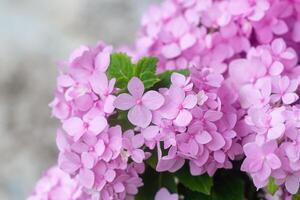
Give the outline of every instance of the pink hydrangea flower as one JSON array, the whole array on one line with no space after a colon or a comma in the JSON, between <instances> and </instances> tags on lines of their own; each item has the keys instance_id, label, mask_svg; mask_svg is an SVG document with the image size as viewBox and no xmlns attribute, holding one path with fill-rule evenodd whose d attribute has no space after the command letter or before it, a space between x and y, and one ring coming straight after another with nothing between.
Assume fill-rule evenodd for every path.
<instances>
[{"instance_id":1,"label":"pink hydrangea flower","mask_svg":"<svg viewBox=\"0 0 300 200\"><path fill-rule=\"evenodd\" d=\"M277 148L277 144L275 141L271 141L261 145L256 144L255 142L244 145L244 152L246 156L241 168L244 171L251 173L255 184L259 189L267 184L268 179L272 172L272 170L279 169L281 166L281 162L275 152Z\"/></svg>"},{"instance_id":2,"label":"pink hydrangea flower","mask_svg":"<svg viewBox=\"0 0 300 200\"><path fill-rule=\"evenodd\" d=\"M167 119L173 120L173 123L177 126L186 126L191 122L192 118L193 118L191 113L190 110L191 109L196 106L197 102L197 96L193 94L190 94L186 95L183 89L180 88L176 86L171 86L170 91L169 89L168 94L166 97L166 102L164 106L160 109L161 116Z\"/></svg>"},{"instance_id":3,"label":"pink hydrangea flower","mask_svg":"<svg viewBox=\"0 0 300 200\"><path fill-rule=\"evenodd\" d=\"M107 76L103 73L98 73L96 72L91 76L90 81L91 87L94 92L99 95L102 100L104 101L103 104L104 104L103 107L105 113L112 113L114 110L113 102L114 102L116 98L112 93L114 89L114 85L116 80L114 79L108 81L108 80Z\"/></svg>"},{"instance_id":4,"label":"pink hydrangea flower","mask_svg":"<svg viewBox=\"0 0 300 200\"><path fill-rule=\"evenodd\" d=\"M139 149L143 146L144 142L144 139L141 134L134 135L134 132L131 130L127 130L129 131L124 132L123 141L123 148L126 149L126 154L132 158L136 163L142 163L145 158L145 154L143 150L141 149Z\"/></svg>"},{"instance_id":5,"label":"pink hydrangea flower","mask_svg":"<svg viewBox=\"0 0 300 200\"><path fill-rule=\"evenodd\" d=\"M271 100L274 102L278 102L280 99L285 105L291 104L298 100L299 97L298 96L296 93L296 91L298 87L298 81L293 79L291 80L286 76L281 77L277 76L278 77L274 77L272 81L272 89L273 93L271 96Z\"/></svg>"},{"instance_id":6,"label":"pink hydrangea flower","mask_svg":"<svg viewBox=\"0 0 300 200\"><path fill-rule=\"evenodd\" d=\"M185 91L191 91L193 87L193 83L189 82L191 81L191 77L186 78L184 75L177 73L172 73L171 78L171 80L172 84L178 87L183 89Z\"/></svg>"},{"instance_id":7,"label":"pink hydrangea flower","mask_svg":"<svg viewBox=\"0 0 300 200\"><path fill-rule=\"evenodd\" d=\"M128 118L131 123L135 125L140 127L145 128L149 125L152 119L152 111L159 109L164 103L164 97L159 93L155 91L149 91L144 94L144 86L141 80L135 77L133 77L128 84L128 90L130 94L123 93L118 96L114 103L115 107L121 110L129 110L128 114Z\"/></svg>"},{"instance_id":8,"label":"pink hydrangea flower","mask_svg":"<svg viewBox=\"0 0 300 200\"><path fill-rule=\"evenodd\" d=\"M76 154L72 152L65 152L60 155L59 160L59 165L61 169L68 173L72 174L79 170L78 177L79 181L81 185L87 188L92 188L94 184L95 176L94 172L92 170L95 164L95 160L93 156L92 156L86 152L81 153L81 157Z\"/></svg>"},{"instance_id":9,"label":"pink hydrangea flower","mask_svg":"<svg viewBox=\"0 0 300 200\"><path fill-rule=\"evenodd\" d=\"M83 191L81 186L79 186L78 182L70 177L70 176L61 170L56 166L49 168L45 173L44 173L42 178L38 181L33 192L32 193L27 199L28 200L43 200L54 199L61 200L59 199L72 200L80 200L89 199L91 195L89 195Z\"/></svg>"},{"instance_id":10,"label":"pink hydrangea flower","mask_svg":"<svg viewBox=\"0 0 300 200\"><path fill-rule=\"evenodd\" d=\"M103 131L106 127L107 126L107 122L106 118L100 115L101 116L95 116L95 117L91 119L86 119L85 117L82 121L82 119L78 117L72 117L68 119L63 122L63 128L69 135L74 137L76 142L85 132L89 132L94 134L97 135Z\"/></svg>"}]
</instances>

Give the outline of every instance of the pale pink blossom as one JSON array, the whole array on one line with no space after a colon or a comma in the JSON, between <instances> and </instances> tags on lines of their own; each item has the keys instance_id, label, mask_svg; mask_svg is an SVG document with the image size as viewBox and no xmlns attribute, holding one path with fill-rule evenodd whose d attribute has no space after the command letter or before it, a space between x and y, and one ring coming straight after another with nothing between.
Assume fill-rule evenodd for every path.
<instances>
[{"instance_id":1,"label":"pale pink blossom","mask_svg":"<svg viewBox=\"0 0 300 200\"><path fill-rule=\"evenodd\" d=\"M130 94L123 93L118 96L114 103L115 107L121 110L129 110L128 114L128 118L131 123L140 127L145 128L151 123L152 117L152 111L159 109L163 105L164 101L164 97L159 93L155 91L150 90L144 94L144 86L141 80L135 77L129 81L128 86L128 90Z\"/></svg>"}]
</instances>

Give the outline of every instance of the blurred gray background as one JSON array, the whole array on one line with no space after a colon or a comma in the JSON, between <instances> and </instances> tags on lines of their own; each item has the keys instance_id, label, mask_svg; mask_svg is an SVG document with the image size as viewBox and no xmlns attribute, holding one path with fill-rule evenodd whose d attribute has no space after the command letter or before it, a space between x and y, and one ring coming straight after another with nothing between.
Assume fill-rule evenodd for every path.
<instances>
[{"instance_id":1,"label":"blurred gray background","mask_svg":"<svg viewBox=\"0 0 300 200\"><path fill-rule=\"evenodd\" d=\"M129 44L133 42L139 23L140 17L149 4L160 2L157 0L37 0L0 0L0 200L20 200L25 199L44 170L56 163L57 150L55 144L55 132L58 125L57 121L51 118L48 103L52 100L56 77L56 62L66 58L72 50L82 44L94 45L100 39L117 46L123 44Z\"/></svg>"}]
</instances>

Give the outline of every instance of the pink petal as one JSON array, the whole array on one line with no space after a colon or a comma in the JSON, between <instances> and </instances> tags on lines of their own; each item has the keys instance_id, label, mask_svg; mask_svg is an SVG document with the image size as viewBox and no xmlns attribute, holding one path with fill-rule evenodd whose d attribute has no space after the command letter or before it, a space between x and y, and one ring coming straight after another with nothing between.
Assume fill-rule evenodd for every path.
<instances>
[{"instance_id":1,"label":"pink petal","mask_svg":"<svg viewBox=\"0 0 300 200\"><path fill-rule=\"evenodd\" d=\"M185 84L186 79L185 76L179 73L174 72L173 74L172 72L171 79L172 84L176 85L178 87L183 87Z\"/></svg>"},{"instance_id":2,"label":"pink petal","mask_svg":"<svg viewBox=\"0 0 300 200\"><path fill-rule=\"evenodd\" d=\"M216 132L212 132L210 133L213 139L212 140L212 141L207 144L207 146L210 150L215 151L220 149L225 145L225 141L222 135Z\"/></svg>"},{"instance_id":3,"label":"pink petal","mask_svg":"<svg viewBox=\"0 0 300 200\"><path fill-rule=\"evenodd\" d=\"M143 146L144 144L144 139L142 135L143 134L137 134L135 135L131 138L132 142L132 146L135 148L139 148Z\"/></svg>"},{"instance_id":4,"label":"pink petal","mask_svg":"<svg viewBox=\"0 0 300 200\"><path fill-rule=\"evenodd\" d=\"M93 120L89 122L89 131L90 131L96 135L97 135L103 131L106 127L107 125L107 121L105 117L101 116L98 116L93 119Z\"/></svg>"},{"instance_id":5,"label":"pink petal","mask_svg":"<svg viewBox=\"0 0 300 200\"><path fill-rule=\"evenodd\" d=\"M158 161L156 168L156 171L159 172L167 171L175 164L176 160L177 159L165 159L164 157L162 158Z\"/></svg>"},{"instance_id":6,"label":"pink petal","mask_svg":"<svg viewBox=\"0 0 300 200\"><path fill-rule=\"evenodd\" d=\"M173 102L168 102L162 106L159 111L160 111L160 113L163 118L170 119L174 119L178 114L179 113L178 104L177 104Z\"/></svg>"},{"instance_id":7,"label":"pink petal","mask_svg":"<svg viewBox=\"0 0 300 200\"><path fill-rule=\"evenodd\" d=\"M161 51L164 56L168 59L174 58L180 55L181 53L180 47L177 45L179 44L173 43L166 45L162 47Z\"/></svg>"},{"instance_id":8,"label":"pink petal","mask_svg":"<svg viewBox=\"0 0 300 200\"><path fill-rule=\"evenodd\" d=\"M282 100L284 104L288 104L288 105L293 103L298 100L299 97L298 96L296 93L287 93L283 95Z\"/></svg>"},{"instance_id":9,"label":"pink petal","mask_svg":"<svg viewBox=\"0 0 300 200\"><path fill-rule=\"evenodd\" d=\"M182 127L186 126L191 122L192 118L193 118L191 113L185 109L184 109L180 111L179 112L179 113L175 120L174 119L174 124L177 126L182 126Z\"/></svg>"},{"instance_id":10,"label":"pink petal","mask_svg":"<svg viewBox=\"0 0 300 200\"><path fill-rule=\"evenodd\" d=\"M115 179L116 175L116 172L114 170L108 169L105 174L104 177L105 175L105 180L109 181L107 182L111 182Z\"/></svg>"},{"instance_id":11,"label":"pink petal","mask_svg":"<svg viewBox=\"0 0 300 200\"><path fill-rule=\"evenodd\" d=\"M260 152L260 148L256 143L252 142L250 143L248 143L243 146L243 149L246 156L252 158L256 158L258 156L262 155L261 150Z\"/></svg>"},{"instance_id":12,"label":"pink petal","mask_svg":"<svg viewBox=\"0 0 300 200\"><path fill-rule=\"evenodd\" d=\"M164 102L164 97L159 93L155 91L150 91L146 92L142 98L142 102L144 106L145 105L148 109L152 110L156 110L162 106Z\"/></svg>"},{"instance_id":13,"label":"pink petal","mask_svg":"<svg viewBox=\"0 0 300 200\"><path fill-rule=\"evenodd\" d=\"M77 154L70 152L65 152L61 154L60 153L59 160L59 165L62 170L66 172L71 174L73 173L80 168L81 165L80 158Z\"/></svg>"},{"instance_id":14,"label":"pink petal","mask_svg":"<svg viewBox=\"0 0 300 200\"><path fill-rule=\"evenodd\" d=\"M116 193L120 193L124 191L125 189L124 185L120 182L118 182L113 185L114 189L114 190Z\"/></svg>"},{"instance_id":15,"label":"pink petal","mask_svg":"<svg viewBox=\"0 0 300 200\"><path fill-rule=\"evenodd\" d=\"M295 58L296 56L295 52L291 50L287 49L287 50L283 52L280 56L280 57L284 59L291 60Z\"/></svg>"},{"instance_id":16,"label":"pink petal","mask_svg":"<svg viewBox=\"0 0 300 200\"><path fill-rule=\"evenodd\" d=\"M173 165L168 171L173 173L177 171L184 165L185 161L183 158L177 158L175 163Z\"/></svg>"},{"instance_id":17,"label":"pink petal","mask_svg":"<svg viewBox=\"0 0 300 200\"><path fill-rule=\"evenodd\" d=\"M130 111L128 113L128 118L131 123L135 125L140 127L145 128L149 125L152 119L152 114L146 107L138 105L137 105L130 109Z\"/></svg>"},{"instance_id":18,"label":"pink petal","mask_svg":"<svg viewBox=\"0 0 300 200\"><path fill-rule=\"evenodd\" d=\"M109 65L110 61L110 53L108 52L102 52L98 53L98 54L95 59L95 65L96 69L100 70L101 72L105 72L107 69Z\"/></svg>"},{"instance_id":19,"label":"pink petal","mask_svg":"<svg viewBox=\"0 0 300 200\"><path fill-rule=\"evenodd\" d=\"M83 134L85 130L83 121L79 118L77 117L73 117L68 119L63 122L63 129L71 136L76 136L81 135Z\"/></svg>"},{"instance_id":20,"label":"pink petal","mask_svg":"<svg viewBox=\"0 0 300 200\"><path fill-rule=\"evenodd\" d=\"M137 163L142 163L145 158L145 156L144 151L140 149L135 149L137 150L133 150L131 158L133 158L131 159Z\"/></svg>"},{"instance_id":21,"label":"pink petal","mask_svg":"<svg viewBox=\"0 0 300 200\"><path fill-rule=\"evenodd\" d=\"M258 178L262 181L268 180L268 179L271 174L271 172L272 172L270 167L265 163L264 162L262 169L261 167L260 171L257 172Z\"/></svg>"},{"instance_id":22,"label":"pink petal","mask_svg":"<svg viewBox=\"0 0 300 200\"><path fill-rule=\"evenodd\" d=\"M249 164L249 170L248 168L249 172L253 173L256 172L257 172L263 168L263 163L264 165L263 159L258 158L254 158L253 160L253 157Z\"/></svg>"},{"instance_id":23,"label":"pink petal","mask_svg":"<svg viewBox=\"0 0 300 200\"><path fill-rule=\"evenodd\" d=\"M276 150L278 145L277 146L277 141L273 140L272 140L268 142L267 142L262 146L263 150L263 153L266 155L272 153Z\"/></svg>"},{"instance_id":24,"label":"pink petal","mask_svg":"<svg viewBox=\"0 0 300 200\"><path fill-rule=\"evenodd\" d=\"M209 143L212 139L211 135L206 131L202 131L202 132L196 135L195 137L196 141L200 144L205 144Z\"/></svg>"},{"instance_id":25,"label":"pink petal","mask_svg":"<svg viewBox=\"0 0 300 200\"><path fill-rule=\"evenodd\" d=\"M113 112L115 108L114 105L114 103L116 99L116 97L112 95L110 95L105 99L104 103L103 108L104 106L103 110L104 112L109 114Z\"/></svg>"},{"instance_id":26,"label":"pink petal","mask_svg":"<svg viewBox=\"0 0 300 200\"><path fill-rule=\"evenodd\" d=\"M134 99L131 95L124 93L122 94L121 94L115 99L114 104L115 107L121 110L127 110L133 107L135 104L136 103Z\"/></svg>"},{"instance_id":27,"label":"pink petal","mask_svg":"<svg viewBox=\"0 0 300 200\"><path fill-rule=\"evenodd\" d=\"M58 75L57 81L57 85L61 86L62 87L69 87L73 85L74 83L73 79L68 75L63 75L63 74L59 76Z\"/></svg>"},{"instance_id":28,"label":"pink petal","mask_svg":"<svg viewBox=\"0 0 300 200\"><path fill-rule=\"evenodd\" d=\"M285 125L283 124L280 124L276 125L276 126L269 129L268 134L267 136L269 140L274 140L280 138L283 134L285 130Z\"/></svg>"},{"instance_id":29,"label":"pink petal","mask_svg":"<svg viewBox=\"0 0 300 200\"><path fill-rule=\"evenodd\" d=\"M93 91L98 94L101 95L103 94L106 89L107 91L108 85L108 81L107 77L105 73L101 73L102 72L98 73L95 73L91 76L89 81L91 85Z\"/></svg>"},{"instance_id":30,"label":"pink petal","mask_svg":"<svg viewBox=\"0 0 300 200\"><path fill-rule=\"evenodd\" d=\"M286 45L283 39L279 38L277 39L275 39L271 44L272 49L274 53L278 55L286 49Z\"/></svg>"},{"instance_id":31,"label":"pink petal","mask_svg":"<svg viewBox=\"0 0 300 200\"><path fill-rule=\"evenodd\" d=\"M223 151L215 151L213 155L214 155L214 159L218 162L220 163L224 163L225 161L225 155Z\"/></svg>"},{"instance_id":32,"label":"pink petal","mask_svg":"<svg viewBox=\"0 0 300 200\"><path fill-rule=\"evenodd\" d=\"M292 194L296 194L298 192L299 186L299 178L298 178L295 176L288 176L286 180L285 184L287 191L291 193Z\"/></svg>"},{"instance_id":33,"label":"pink petal","mask_svg":"<svg viewBox=\"0 0 300 200\"><path fill-rule=\"evenodd\" d=\"M81 170L80 171L78 177L79 181L81 184L82 185L87 188L90 189L93 187L95 179L94 173L91 170L87 169L83 169Z\"/></svg>"},{"instance_id":34,"label":"pink petal","mask_svg":"<svg viewBox=\"0 0 300 200\"><path fill-rule=\"evenodd\" d=\"M189 109L191 109L196 106L197 102L197 100L198 100L196 95L187 95L184 100L182 104L184 108Z\"/></svg>"},{"instance_id":35,"label":"pink petal","mask_svg":"<svg viewBox=\"0 0 300 200\"><path fill-rule=\"evenodd\" d=\"M84 45L81 46L73 51L70 56L69 59L69 63L71 63L77 58L81 56L90 49L86 46L82 46Z\"/></svg>"},{"instance_id":36,"label":"pink petal","mask_svg":"<svg viewBox=\"0 0 300 200\"><path fill-rule=\"evenodd\" d=\"M282 20L279 20L277 24L272 26L272 29L275 34L280 35L287 33L289 29L288 28L287 24Z\"/></svg>"},{"instance_id":37,"label":"pink petal","mask_svg":"<svg viewBox=\"0 0 300 200\"><path fill-rule=\"evenodd\" d=\"M81 161L84 167L90 169L94 166L94 163L95 161L93 156L90 156L92 155L86 152L83 152L81 155Z\"/></svg>"},{"instance_id":38,"label":"pink petal","mask_svg":"<svg viewBox=\"0 0 300 200\"><path fill-rule=\"evenodd\" d=\"M292 37L295 42L299 42L300 40L300 22L298 19L298 21L294 23L294 25L292 33Z\"/></svg>"},{"instance_id":39,"label":"pink petal","mask_svg":"<svg viewBox=\"0 0 300 200\"><path fill-rule=\"evenodd\" d=\"M159 127L157 126L150 126L148 127L142 131L142 134L146 140L150 140L156 137L156 136L159 132Z\"/></svg>"},{"instance_id":40,"label":"pink petal","mask_svg":"<svg viewBox=\"0 0 300 200\"><path fill-rule=\"evenodd\" d=\"M180 42L180 46L181 50L185 50L193 46L196 42L196 37L193 35L189 33L185 34L182 38L181 36Z\"/></svg>"},{"instance_id":41,"label":"pink petal","mask_svg":"<svg viewBox=\"0 0 300 200\"><path fill-rule=\"evenodd\" d=\"M58 147L58 149L62 152L66 151L70 149L70 145L64 133L59 129L57 132L56 143Z\"/></svg>"},{"instance_id":42,"label":"pink petal","mask_svg":"<svg viewBox=\"0 0 300 200\"><path fill-rule=\"evenodd\" d=\"M185 91L181 88L177 86L171 86L171 88L169 90L169 97L168 97L170 101L172 101L176 103L182 103L184 101L185 97Z\"/></svg>"},{"instance_id":43,"label":"pink petal","mask_svg":"<svg viewBox=\"0 0 300 200\"><path fill-rule=\"evenodd\" d=\"M100 156L104 153L105 149L105 145L103 141L104 140L100 140L96 143L95 148L95 150L97 154L97 156Z\"/></svg>"},{"instance_id":44,"label":"pink petal","mask_svg":"<svg viewBox=\"0 0 300 200\"><path fill-rule=\"evenodd\" d=\"M162 188L156 193L155 198L154 200L178 200L179 198L177 194L170 194L166 188Z\"/></svg>"},{"instance_id":45,"label":"pink petal","mask_svg":"<svg viewBox=\"0 0 300 200\"><path fill-rule=\"evenodd\" d=\"M74 102L77 108L82 111L86 111L90 109L93 105L94 102L91 95L88 94L84 94L86 95L83 95L75 99Z\"/></svg>"},{"instance_id":46,"label":"pink petal","mask_svg":"<svg viewBox=\"0 0 300 200\"><path fill-rule=\"evenodd\" d=\"M142 96L144 92L144 86L142 81L138 78L136 77L134 77L129 81L128 86L128 90L133 97L138 98L142 97Z\"/></svg>"},{"instance_id":47,"label":"pink petal","mask_svg":"<svg viewBox=\"0 0 300 200\"><path fill-rule=\"evenodd\" d=\"M283 72L284 67L282 63L278 61L275 61L271 66L269 70L269 73L274 76L281 74L282 70Z\"/></svg>"},{"instance_id":48,"label":"pink petal","mask_svg":"<svg viewBox=\"0 0 300 200\"><path fill-rule=\"evenodd\" d=\"M281 167L281 162L279 158L274 154L272 154L274 153L270 154L266 156L266 160L269 166L273 169L277 169Z\"/></svg>"},{"instance_id":49,"label":"pink petal","mask_svg":"<svg viewBox=\"0 0 300 200\"><path fill-rule=\"evenodd\" d=\"M223 113L219 111L209 110L204 114L204 117L205 119L213 122L219 120L223 115Z\"/></svg>"}]
</instances>

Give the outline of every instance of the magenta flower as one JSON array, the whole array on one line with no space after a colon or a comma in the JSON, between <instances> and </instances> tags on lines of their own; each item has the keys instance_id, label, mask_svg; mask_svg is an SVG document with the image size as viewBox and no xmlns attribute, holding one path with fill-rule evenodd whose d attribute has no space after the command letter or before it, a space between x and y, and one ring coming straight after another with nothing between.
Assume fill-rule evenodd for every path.
<instances>
[{"instance_id":1,"label":"magenta flower","mask_svg":"<svg viewBox=\"0 0 300 200\"><path fill-rule=\"evenodd\" d=\"M160 172L165 171L174 172L181 168L184 165L185 161L184 159L177 155L177 148L173 146L169 150L168 155L162 157L158 159L158 162L156 167L156 171ZM159 152L161 151L159 150L158 150Z\"/></svg>"},{"instance_id":2,"label":"magenta flower","mask_svg":"<svg viewBox=\"0 0 300 200\"><path fill-rule=\"evenodd\" d=\"M155 198L155 200L177 200L179 199L178 194L170 194L168 190L166 188L162 188L156 193Z\"/></svg>"},{"instance_id":3,"label":"magenta flower","mask_svg":"<svg viewBox=\"0 0 300 200\"><path fill-rule=\"evenodd\" d=\"M76 141L86 132L90 132L94 134L95 135L97 135L105 129L107 125L107 121L106 118L100 115L101 116L95 116L94 118L90 119L82 119L78 117L72 117L68 119L63 122L63 129L69 134L67 135L73 136L75 141Z\"/></svg>"},{"instance_id":4,"label":"magenta flower","mask_svg":"<svg viewBox=\"0 0 300 200\"><path fill-rule=\"evenodd\" d=\"M196 106L198 100L196 95L192 94L188 94L187 97L183 89L180 88L175 86L171 86L171 87L168 94L166 98L166 102L165 104L160 110L162 116L167 119L173 120L173 123L177 126L186 126L191 122L192 118L193 118L191 113L190 110L191 109Z\"/></svg>"},{"instance_id":5,"label":"magenta flower","mask_svg":"<svg viewBox=\"0 0 300 200\"><path fill-rule=\"evenodd\" d=\"M112 113L114 109L113 103L114 103L116 97L115 96L111 94L113 92L115 83L116 80L114 79L108 80L108 79L105 73L99 72L95 72L91 77L89 81L90 81L91 87L94 92L100 96L100 97L103 101L103 108L105 113Z\"/></svg>"},{"instance_id":6,"label":"magenta flower","mask_svg":"<svg viewBox=\"0 0 300 200\"><path fill-rule=\"evenodd\" d=\"M296 91L298 87L298 81L296 80L290 79L286 76L281 77L279 76L275 77L274 76L272 83L273 89L273 93L275 93L271 95L271 100L274 102L276 102L280 100L286 105L291 104L298 100L299 97L298 96L296 93Z\"/></svg>"},{"instance_id":7,"label":"magenta flower","mask_svg":"<svg viewBox=\"0 0 300 200\"><path fill-rule=\"evenodd\" d=\"M131 156L132 160L136 162L137 163L142 163L145 158L145 154L143 150L141 149L139 149L143 146L144 142L144 139L142 135L140 134L134 135L134 132L131 130L127 130L129 131L124 132L123 137L123 146L126 151L127 156Z\"/></svg>"},{"instance_id":8,"label":"magenta flower","mask_svg":"<svg viewBox=\"0 0 300 200\"><path fill-rule=\"evenodd\" d=\"M65 152L59 155L59 167L66 172L72 174L79 170L78 178L80 183L81 184L85 187L87 188L91 188L94 184L95 176L94 172L92 170L95 164L95 160L93 156L86 152L83 152L80 157L76 154L72 152Z\"/></svg>"},{"instance_id":9,"label":"magenta flower","mask_svg":"<svg viewBox=\"0 0 300 200\"><path fill-rule=\"evenodd\" d=\"M266 184L268 179L271 174L272 170L279 169L281 166L281 162L279 158L275 153L275 151L277 148L277 144L275 141L271 141L264 144L260 145L259 145L253 142L251 143L247 143L244 147L243 146L246 157L241 167L242 170L251 173L254 179L254 183L258 188L262 187Z\"/></svg>"},{"instance_id":10,"label":"magenta flower","mask_svg":"<svg viewBox=\"0 0 300 200\"><path fill-rule=\"evenodd\" d=\"M64 172L56 166L53 166L44 173L42 178L38 181L36 185L33 193L26 199L29 200L36 200L55 199L59 200L60 199L70 200L74 200L87 199L90 197L82 190L82 188L76 180L71 178L68 174Z\"/></svg>"},{"instance_id":11,"label":"magenta flower","mask_svg":"<svg viewBox=\"0 0 300 200\"><path fill-rule=\"evenodd\" d=\"M191 91L193 87L193 83L191 83L191 77L186 78L184 75L177 73L172 73L171 78L171 80L172 84L183 89L185 91Z\"/></svg>"},{"instance_id":12,"label":"magenta flower","mask_svg":"<svg viewBox=\"0 0 300 200\"><path fill-rule=\"evenodd\" d=\"M164 103L164 98L161 94L157 92L152 90L147 92L143 95L144 91L144 86L141 80L135 77L133 77L128 84L128 90L130 94L123 93L119 95L116 99L114 103L115 107L121 110L129 110L128 114L128 118L131 123L135 125L140 127L145 128L149 125L152 119L152 111L159 109Z\"/></svg>"}]
</instances>

